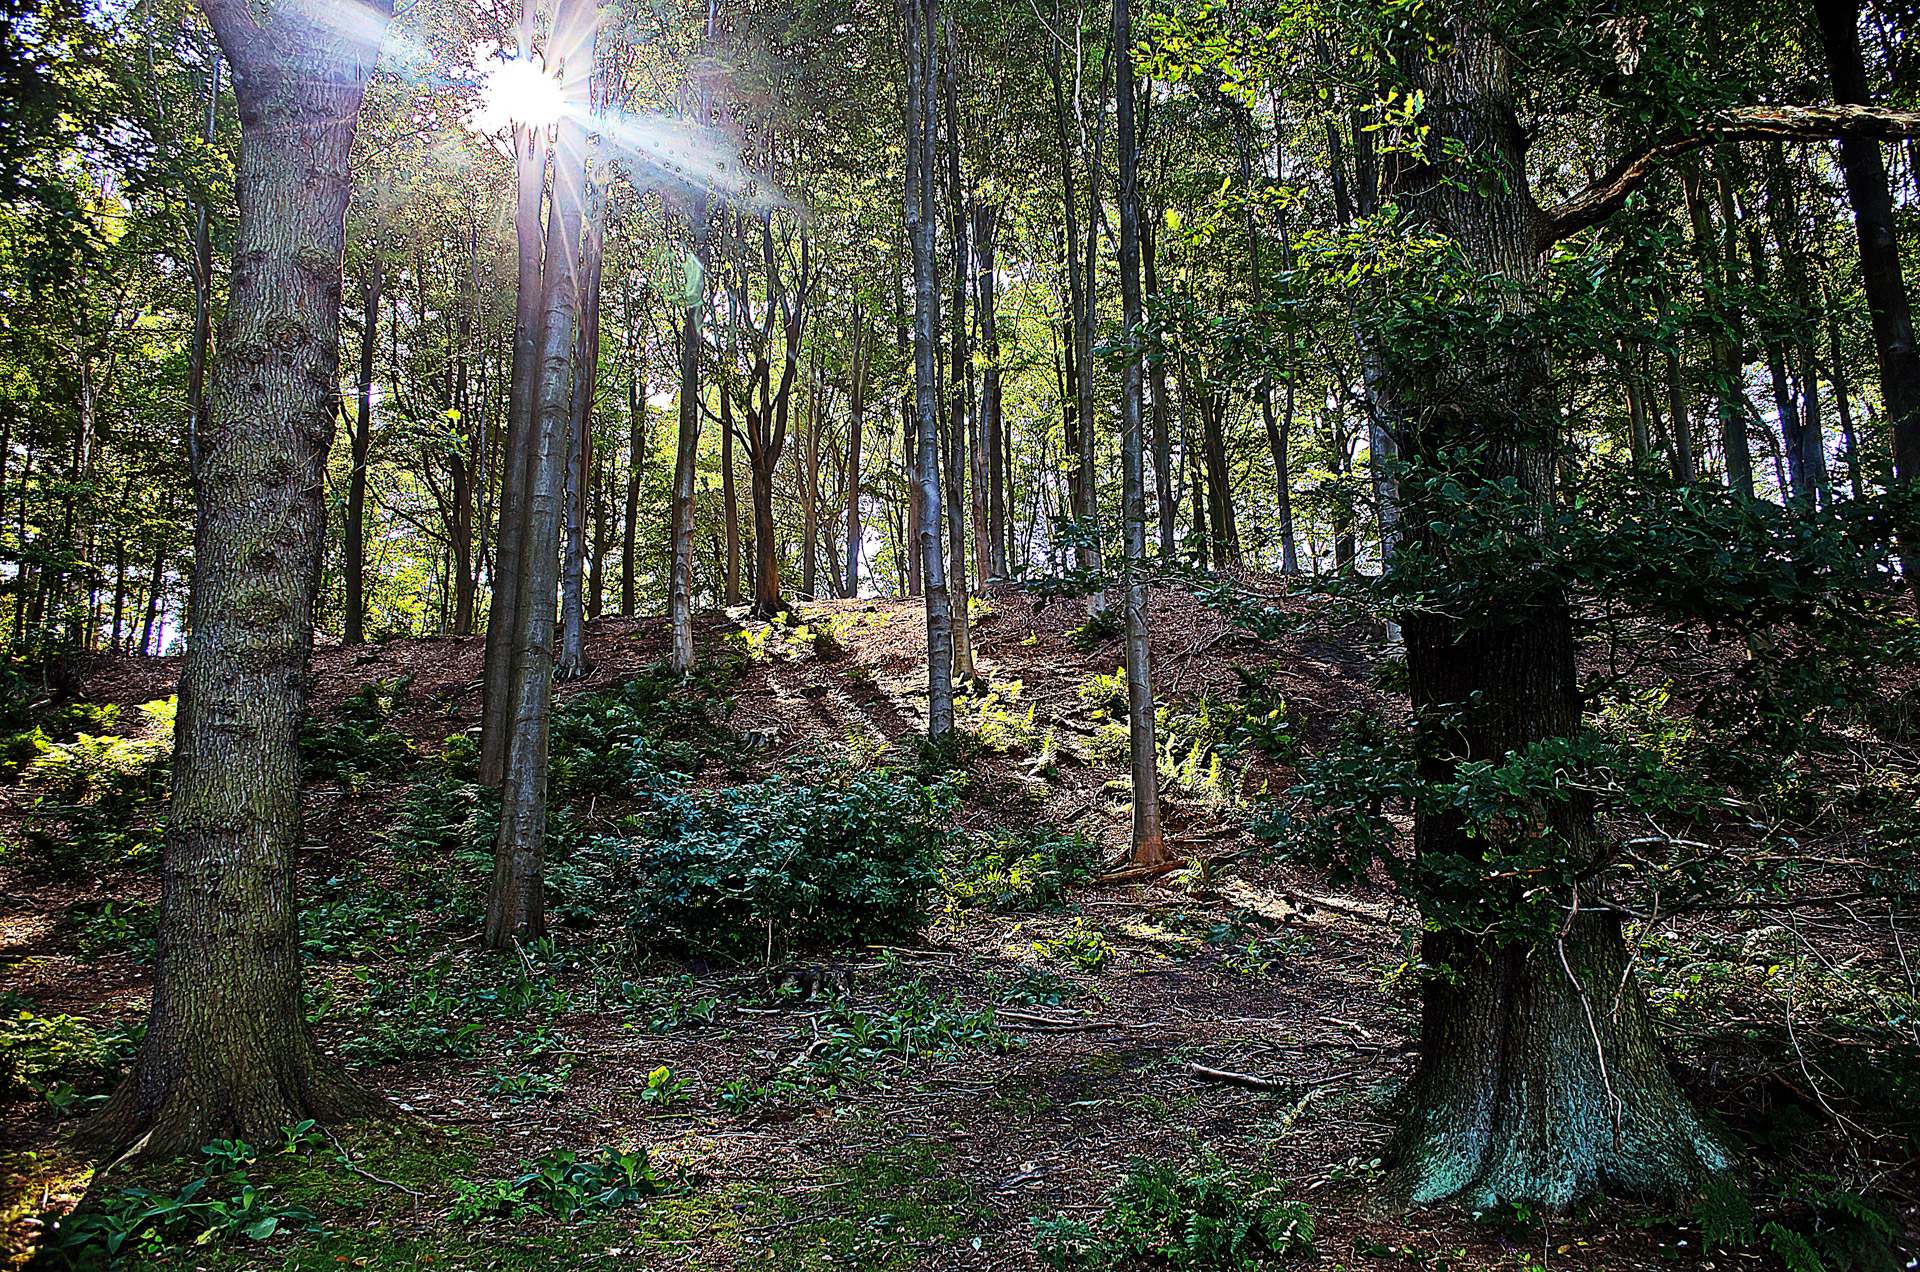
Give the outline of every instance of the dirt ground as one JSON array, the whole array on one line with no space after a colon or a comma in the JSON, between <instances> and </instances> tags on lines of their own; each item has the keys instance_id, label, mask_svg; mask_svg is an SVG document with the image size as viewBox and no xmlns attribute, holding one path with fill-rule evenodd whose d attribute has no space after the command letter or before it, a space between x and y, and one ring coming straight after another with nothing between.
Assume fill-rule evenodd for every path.
<instances>
[{"instance_id":1,"label":"dirt ground","mask_svg":"<svg viewBox=\"0 0 1920 1272\"><path fill-rule=\"evenodd\" d=\"M1486 1222L1444 1207L1395 1218L1374 1212L1369 1182L1391 1126L1391 1098L1410 1072L1416 1002L1393 986L1417 932L1417 920L1381 888L1334 889L1314 874L1263 864L1246 829L1250 814L1289 783L1286 767L1254 761L1236 775L1230 798L1172 798L1167 828L1179 852L1216 863L1203 873L1083 888L1060 913L1008 914L938 907L921 943L822 952L819 961L852 971L852 1005L878 1011L912 983L977 1011L1019 977L1046 972L1062 1001L1000 1007L996 1022L1014 1046L877 1058L826 1099L733 1112L716 1098L728 1081L776 1078L806 1052L826 1013L817 1001L770 1002L754 970L672 965L618 966L617 921L560 931L542 974L559 993L527 1017L483 1020L475 1053L362 1068L447 1171L495 1179L550 1148L637 1144L701 1177L692 1199L644 1203L581 1229L538 1218L498 1219L452 1234L435 1200L348 1179L334 1237L180 1252L170 1267L348 1266L1035 1269L1033 1215L1090 1215L1132 1158L1182 1164L1205 1152L1285 1179L1314 1216L1316 1252L1286 1262L1318 1268L1615 1268L1760 1266L1753 1257L1704 1252L1686 1218L1654 1204L1610 1202L1565 1219ZM1085 758L1093 731L1074 690L1119 662L1115 641L1082 652L1070 638L1080 607L994 596L974 629L983 679L1055 729L1064 755L1053 776L1035 775L1021 753L977 757L959 823L969 829L1045 824L1082 833L1118 853L1127 835L1125 793L1109 786L1119 770ZM744 673L729 723L765 741L755 772L805 757L907 746L925 719L924 630L917 605L854 601L803 607L809 623L837 620L844 653L783 646ZM73 916L106 900L153 903L155 871L58 879L0 861L0 989L94 1023L138 1018L145 1010L150 966L129 954L82 955ZM1156 600L1153 649L1159 690L1170 698L1234 692L1235 666L1271 668L1309 747L1322 744L1347 711L1396 707L1371 681L1380 651L1361 630L1342 641L1260 642L1181 595ZM316 651L314 712L324 715L367 682L413 676L398 725L429 755L478 722L481 641L445 638ZM398 890L458 863L398 864L387 848L402 781L310 782L299 883L309 897L349 875ZM73 1122L26 1097L0 1107L0 1202L18 1263L41 1231L37 1217L75 1203L89 1183L88 1167L63 1146ZM665 656L662 620L606 618L591 624L588 676L562 684L562 697L611 686ZM130 706L171 694L177 668L167 659L96 659L73 669L75 698ZM526 1055L531 1030L569 1066L563 1088L533 1100L496 1093L500 1074ZM310 967L337 1002L373 991L394 968L367 950ZM515 973L479 956L470 931L448 932L438 948L452 984ZM1683 1054L1678 1069L1695 1098L1713 1106L1741 1081ZM714 999L711 1018L651 1028L644 1005ZM752 627L717 613L699 621L702 648L715 649ZM1060 956L1060 940L1093 933L1109 950L1097 968ZM656 1104L644 1096L660 1065L687 1081L688 1099ZM23 817L26 787L8 787L0 835ZM337 1048L356 1026L326 1016L318 1029ZM436 932L443 918L426 892L414 917ZM631 984L639 1006L607 1004L608 984Z\"/></svg>"}]
</instances>

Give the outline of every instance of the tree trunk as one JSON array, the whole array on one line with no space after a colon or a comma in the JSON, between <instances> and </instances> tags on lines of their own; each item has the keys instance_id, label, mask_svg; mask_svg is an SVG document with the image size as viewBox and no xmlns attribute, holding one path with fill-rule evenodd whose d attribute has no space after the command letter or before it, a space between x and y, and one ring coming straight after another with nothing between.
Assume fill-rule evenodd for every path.
<instances>
[{"instance_id":1,"label":"tree trunk","mask_svg":"<svg viewBox=\"0 0 1920 1272\"><path fill-rule=\"evenodd\" d=\"M1391 1185L1416 1203L1455 1199L1480 1208L1518 1201L1559 1211L1605 1187L1652 1194L1688 1190L1733 1163L1729 1149L1692 1111L1663 1066L1631 972L1618 922L1575 906L1559 940L1529 945L1438 929L1424 937L1422 963L1447 970L1430 978L1423 996L1420 1063L1392 1152ZM1458 755L1495 756L1580 729L1581 702L1570 608L1565 595L1544 591L1527 609L1473 623L1428 609L1408 614L1405 633L1417 755L1423 779L1446 782ZM1402 200L1409 214L1454 241L1475 270L1512 281L1508 304L1524 304L1522 288L1538 280L1537 210L1526 180L1521 130L1516 129L1509 48L1496 31L1456 25L1444 50L1407 68L1427 102L1436 154L1456 172L1417 163L1405 174ZM1559 421L1544 347L1518 343L1474 352L1450 364L1449 400L1420 403L1434 425L1418 434L1416 460L1437 463L1447 448L1478 444L1472 478L1512 481L1541 506L1551 501ZM1415 854L1424 859L1477 859L1484 850L1456 812L1423 810L1414 821ZM1553 832L1579 854L1597 835L1590 803L1572 802L1549 810ZM1415 538L1448 513L1444 505L1414 510L1405 523ZM1459 170L1498 173L1499 180L1460 180ZM1512 533L1532 533L1532 519L1524 513ZM1486 883L1461 884L1484 901Z\"/></svg>"},{"instance_id":2,"label":"tree trunk","mask_svg":"<svg viewBox=\"0 0 1920 1272\"><path fill-rule=\"evenodd\" d=\"M545 271L537 401L527 480L520 602L517 606L509 718L511 726L498 834L483 937L485 948L499 950L545 936L544 873L550 709L555 631L555 611L573 355L579 303L577 247L584 218L586 143L580 124L564 119L559 126L546 240L555 255ZM563 6L555 34L593 21L583 0Z\"/></svg>"},{"instance_id":3,"label":"tree trunk","mask_svg":"<svg viewBox=\"0 0 1920 1272\"><path fill-rule=\"evenodd\" d=\"M705 195L695 194L690 201L689 232L693 244L685 269L687 288L682 298L683 317L680 324L677 434L672 513L672 572L669 588L669 617L672 634L671 664L676 672L687 677L696 669L691 617L694 497L700 427L700 360L702 340L701 314L706 302L708 219Z\"/></svg>"},{"instance_id":4,"label":"tree trunk","mask_svg":"<svg viewBox=\"0 0 1920 1272\"><path fill-rule=\"evenodd\" d=\"M633 617L637 602L637 531L642 475L648 443L648 397L646 349L642 332L647 319L644 314L636 316L629 309L629 448L621 527L621 563L622 571L620 612L623 617ZM670 529L671 542L668 555L673 558L679 543L678 522L675 518Z\"/></svg>"},{"instance_id":5,"label":"tree trunk","mask_svg":"<svg viewBox=\"0 0 1920 1272\"><path fill-rule=\"evenodd\" d=\"M1128 688L1132 791L1132 863L1137 867L1156 867L1168 859L1161 831L1158 794L1156 725L1147 610L1149 592L1142 573L1147 560L1143 449L1143 361L1145 354L1145 316L1141 285L1138 172L1129 0L1113 0L1112 47L1116 50L1117 154L1119 185L1119 264L1127 358L1122 374L1123 517L1125 541L1125 670Z\"/></svg>"},{"instance_id":6,"label":"tree trunk","mask_svg":"<svg viewBox=\"0 0 1920 1272\"><path fill-rule=\"evenodd\" d=\"M859 560L862 536L860 511L861 491L861 469L864 417L871 350L866 310L857 300L854 304L849 394L849 426L846 531L845 595L850 598L859 596Z\"/></svg>"},{"instance_id":7,"label":"tree trunk","mask_svg":"<svg viewBox=\"0 0 1920 1272\"><path fill-rule=\"evenodd\" d=\"M594 472L593 415L598 386L598 363L602 244L601 221L604 208L603 175L597 171L588 189L581 245L581 297L575 343L570 420L570 465L566 520L565 571L562 583L562 628L556 673L564 680L587 675L584 646L587 527Z\"/></svg>"},{"instance_id":8,"label":"tree trunk","mask_svg":"<svg viewBox=\"0 0 1920 1272\"><path fill-rule=\"evenodd\" d=\"M1670 352L1666 357L1669 407L1673 428L1673 474L1676 481L1683 484L1692 484L1698 476L1685 386L1681 366L1676 355Z\"/></svg>"},{"instance_id":9,"label":"tree trunk","mask_svg":"<svg viewBox=\"0 0 1920 1272\"><path fill-rule=\"evenodd\" d=\"M739 517L733 454L734 431L732 419L730 386L723 384L720 396L720 428L722 436L722 497L726 544L726 570L725 593L727 607L737 606L741 599Z\"/></svg>"},{"instance_id":10,"label":"tree trunk","mask_svg":"<svg viewBox=\"0 0 1920 1272\"><path fill-rule=\"evenodd\" d=\"M1851 135L1840 142L1840 160L1855 218L1864 289L1880 376L1883 407L1891 423L1894 470L1903 482L1920 478L1920 347L1916 346L1909 296L1904 279L1891 190L1879 141ZM1871 105L1864 62L1858 38L1859 0L1815 0L1813 7L1838 104ZM1906 526L1902 533L1904 576L1920 596L1920 528Z\"/></svg>"},{"instance_id":11,"label":"tree trunk","mask_svg":"<svg viewBox=\"0 0 1920 1272\"><path fill-rule=\"evenodd\" d=\"M1826 310L1831 354L1830 377L1834 387L1837 413L1846 447L1846 459L1851 490L1855 499L1864 498L1863 475L1853 420L1838 318L1831 296L1823 289L1823 299Z\"/></svg>"},{"instance_id":12,"label":"tree trunk","mask_svg":"<svg viewBox=\"0 0 1920 1272\"><path fill-rule=\"evenodd\" d=\"M91 1139L113 1147L134 1144L141 1159L166 1160L222 1137L270 1140L287 1124L309 1117L325 1121L375 1114L385 1103L321 1055L305 1020L293 856L301 841L299 732L306 713L315 598L324 550L326 457L333 435L339 368L339 313L350 156L364 85L385 33L386 13L369 6L365 24L323 24L281 7L267 25L234 0L206 0L204 10L233 68L242 135L235 185L238 214L234 263L199 453L192 621L180 687L171 804L163 859L154 987L147 1030L128 1079L87 1127Z\"/></svg>"},{"instance_id":13,"label":"tree trunk","mask_svg":"<svg viewBox=\"0 0 1920 1272\"><path fill-rule=\"evenodd\" d=\"M384 285L384 266L376 248L366 276L361 280L362 328L356 398L356 414L351 442L351 460L343 540L343 570L345 597L343 644L355 646L364 642L366 587L364 578L366 535L364 513L370 443L375 353L380 307Z\"/></svg>"},{"instance_id":14,"label":"tree trunk","mask_svg":"<svg viewBox=\"0 0 1920 1272\"><path fill-rule=\"evenodd\" d=\"M927 625L927 656L929 680L928 738L950 733L953 727L952 683L954 664L952 621L941 537L941 498L939 474L939 396L936 371L938 308L934 239L935 110L932 95L937 76L935 0L906 0L905 44L908 90L908 175L906 227L912 250L914 309L913 339L915 391L917 546Z\"/></svg>"},{"instance_id":15,"label":"tree trunk","mask_svg":"<svg viewBox=\"0 0 1920 1272\"><path fill-rule=\"evenodd\" d=\"M503 782L511 732L512 675L524 556L527 491L540 372L539 361L545 296L541 213L549 151L546 128L514 127L512 135L515 144L517 271L515 322L505 433L500 453L500 497L485 656L480 772L481 783L496 787ZM532 57L532 3L524 0L521 31L521 56Z\"/></svg>"}]
</instances>

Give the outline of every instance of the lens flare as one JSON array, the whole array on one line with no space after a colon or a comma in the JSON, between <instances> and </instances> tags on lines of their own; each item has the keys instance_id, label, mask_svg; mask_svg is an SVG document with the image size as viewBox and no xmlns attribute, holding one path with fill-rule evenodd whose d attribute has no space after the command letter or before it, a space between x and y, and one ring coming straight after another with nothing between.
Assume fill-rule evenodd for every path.
<instances>
[{"instance_id":1,"label":"lens flare","mask_svg":"<svg viewBox=\"0 0 1920 1272\"><path fill-rule=\"evenodd\" d=\"M567 107L560 80L547 73L542 63L516 59L498 62L488 69L478 102L468 122L475 131L486 133L498 132L516 123L538 127L553 123L561 117Z\"/></svg>"}]
</instances>

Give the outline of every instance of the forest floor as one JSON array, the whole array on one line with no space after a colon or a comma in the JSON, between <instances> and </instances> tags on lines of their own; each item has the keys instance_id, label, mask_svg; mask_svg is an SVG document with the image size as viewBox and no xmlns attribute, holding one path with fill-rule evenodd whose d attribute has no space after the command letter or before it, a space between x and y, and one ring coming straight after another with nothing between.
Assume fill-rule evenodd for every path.
<instances>
[{"instance_id":1,"label":"forest floor","mask_svg":"<svg viewBox=\"0 0 1920 1272\"><path fill-rule=\"evenodd\" d=\"M1198 869L1151 879L1079 886L1055 910L1000 912L943 892L919 942L806 952L807 965L851 984L830 1000L770 987L758 968L650 960L635 951L604 879L540 948L501 960L478 952L472 915L486 882L477 857L405 851L401 813L419 772L478 720L481 641L445 638L316 651L315 717L327 717L364 686L409 677L390 722L417 744L411 769L309 782L299 872L315 1024L324 1044L400 1110L395 1126L350 1131L351 1167L314 1134L256 1147L247 1177L313 1214L258 1241L235 1236L144 1250L128 1266L235 1268L1039 1269L1034 1216L1091 1217L1134 1158L1197 1172L1204 1155L1285 1181L1314 1228L1286 1265L1324 1268L1539 1269L1766 1266L1759 1257L1704 1249L1690 1213L1615 1201L1564 1218L1437 1209L1388 1218L1370 1205L1394 1095L1410 1072L1416 1004L1404 985L1418 920L1381 887L1336 888L1312 872L1262 862L1248 825L1290 782L1287 763L1251 750L1170 793L1169 835ZM1093 678L1116 670L1118 642L1076 642L1079 608L1002 595L982 603L974 632L989 694L964 701L962 722L1002 743L969 759L958 824L974 834L1052 827L1120 853L1127 835L1127 800L1103 754ZM803 606L809 634L707 614L698 624L702 651L740 656L725 722L755 745L704 784L744 782L782 767L909 757L926 708L918 605L862 601ZM148 996L156 879L151 848L120 864L50 869L22 851L0 861L0 1008L44 1021L72 1016L98 1047L123 1056ZM1805 1112L1822 1094L1767 1046L1796 992L1763 969L1782 961L1746 929L1679 928L1644 956L1649 985L1689 1093L1752 1136L1795 1137L1817 1165L1846 1155L1845 1135ZM1341 640L1260 642L1182 595L1155 601L1157 680L1166 699L1234 698L1252 668L1283 695L1293 737L1313 748L1351 711L1400 709L1375 683L1382 650L1358 630ZM13 1262L23 1263L61 1212L134 1183L75 1154L65 1138L108 1079L0 1092L0 1212ZM670 1188L660 1196L571 1219L474 1205L472 1181L510 1181L543 1154L643 1146ZM160 659L96 659L74 668L66 697L123 708L106 731L134 742L157 727L135 707L170 695L178 667ZM598 619L591 627L588 676L563 683L563 698L607 689L659 662L667 648L660 619ZM1898 973L1885 918L1820 933L1825 958L1857 977ZM752 1095L808 1068L824 1028L870 1030L878 1041L785 1099ZM32 772L4 792L0 836L27 833L39 787ZM1886 1155L1885 1194L1910 1208L1915 1172L1900 1146L1866 1140L1865 1153ZM573 808L579 826L617 830L618 800ZM1284 606L1277 580L1252 580Z\"/></svg>"}]
</instances>

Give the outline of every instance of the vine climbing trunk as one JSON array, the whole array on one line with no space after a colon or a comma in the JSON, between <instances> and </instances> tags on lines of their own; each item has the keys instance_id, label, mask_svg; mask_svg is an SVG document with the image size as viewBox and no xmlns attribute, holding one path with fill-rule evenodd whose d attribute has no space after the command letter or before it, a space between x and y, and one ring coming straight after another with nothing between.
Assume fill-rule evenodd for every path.
<instances>
[{"instance_id":1,"label":"vine climbing trunk","mask_svg":"<svg viewBox=\"0 0 1920 1272\"><path fill-rule=\"evenodd\" d=\"M261 12L237 0L204 0L203 9L233 70L242 135L235 184L238 219L228 298L212 370L205 430L197 438L194 594L180 685L171 803L163 857L153 992L146 1033L127 1079L87 1128L92 1140L151 1159L170 1159L220 1137L273 1138L283 1125L307 1118L330 1121L378 1113L385 1103L320 1053L309 1028L302 989L294 861L301 834L299 732L306 715L315 600L326 530L325 473L338 402L341 296L349 165L363 92L387 25L388 11L369 4L365 23L335 24L291 4Z\"/></svg>"}]
</instances>

